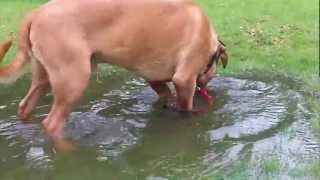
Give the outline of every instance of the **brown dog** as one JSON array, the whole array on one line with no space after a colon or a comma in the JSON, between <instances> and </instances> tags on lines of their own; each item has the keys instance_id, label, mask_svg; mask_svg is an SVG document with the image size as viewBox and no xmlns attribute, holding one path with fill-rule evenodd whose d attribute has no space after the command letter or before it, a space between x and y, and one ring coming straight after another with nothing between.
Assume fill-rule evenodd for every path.
<instances>
[{"instance_id":1,"label":"brown dog","mask_svg":"<svg viewBox=\"0 0 320 180\"><path fill-rule=\"evenodd\" d=\"M224 47L218 40L217 36L203 12L190 0L81 0L53 0L33 12L25 18L20 29L17 55L10 65L0 68L0 79L8 78L19 72L25 64L32 62L32 84L28 93L19 106L18 113L21 119L26 119L34 109L39 98L43 94L51 87L54 97L53 106L47 118L42 122L50 137L61 138L63 128L66 119L75 104L82 95L88 84L91 72L97 63L109 63L123 67L145 78L161 98L169 98L171 94L166 82L173 81L177 92L177 109L183 111L193 111L193 98L197 85L203 87L214 77L216 70L216 61L221 57L225 67L228 57ZM11 45L10 41L0 47L0 58L2 58Z\"/></svg>"}]
</instances>

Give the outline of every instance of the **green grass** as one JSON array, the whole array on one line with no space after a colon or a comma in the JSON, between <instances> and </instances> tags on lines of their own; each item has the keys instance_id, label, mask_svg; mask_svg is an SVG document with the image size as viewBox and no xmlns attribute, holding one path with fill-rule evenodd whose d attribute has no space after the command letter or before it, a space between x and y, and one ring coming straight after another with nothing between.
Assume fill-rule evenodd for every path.
<instances>
[{"instance_id":1,"label":"green grass","mask_svg":"<svg viewBox=\"0 0 320 180\"><path fill-rule=\"evenodd\" d=\"M310 89L320 90L319 79L319 4L318 0L295 1L289 0L263 0L259 1L251 0L240 1L236 0L198 0L199 4L204 8L207 14L214 24L221 37L227 43L231 56L229 70L222 72L227 74L234 73L240 73L254 69L264 71L268 73L277 73L282 74L306 81Z\"/></svg>"},{"instance_id":2,"label":"green grass","mask_svg":"<svg viewBox=\"0 0 320 180\"><path fill-rule=\"evenodd\" d=\"M285 0L245 0L241 1L237 0L197 0L197 2L205 11L214 25L221 38L226 42L230 57L229 67L225 70L220 69L220 74L229 76L249 73L251 72L263 74L267 76L275 77L279 75L291 78L301 83L300 90L306 94L311 111L311 125L320 138L320 116L319 112L320 106L319 50L319 0L307 0L303 1ZM46 0L0 0L0 41L3 41L10 37L15 37L21 20L24 15L32 9L46 2ZM279 170L280 166L278 162L272 159L262 164L265 172L275 173ZM319 177L320 167L319 163L314 163L304 169L315 177ZM13 48L6 57L3 63L9 63L15 53L15 48ZM240 169L244 175L239 177L237 172L234 177L246 179L247 175L243 169L242 163ZM233 177L232 173L229 177Z\"/></svg>"},{"instance_id":3,"label":"green grass","mask_svg":"<svg viewBox=\"0 0 320 180\"><path fill-rule=\"evenodd\" d=\"M279 172L281 168L281 165L279 160L274 158L272 159L268 159L263 162L262 163L262 168L263 172L269 175L271 174L275 174Z\"/></svg>"},{"instance_id":4,"label":"green grass","mask_svg":"<svg viewBox=\"0 0 320 180\"><path fill-rule=\"evenodd\" d=\"M0 42L2 42L10 38L16 38L16 35L23 16L36 7L47 1L45 0L1 0L0 3ZM15 54L16 49L14 46L13 50L10 50L8 54L4 60L3 63L8 64Z\"/></svg>"},{"instance_id":5,"label":"green grass","mask_svg":"<svg viewBox=\"0 0 320 180\"><path fill-rule=\"evenodd\" d=\"M318 161L316 161L310 164L310 165L305 168L308 173L313 177L315 178L319 178L320 176L320 162Z\"/></svg>"},{"instance_id":6,"label":"green grass","mask_svg":"<svg viewBox=\"0 0 320 180\"><path fill-rule=\"evenodd\" d=\"M225 75L243 74L253 72L263 73L266 76L274 76L279 75L292 78L302 83L301 90L306 92L311 95L310 99L314 99L312 108L314 112L319 111L315 108L320 107L319 51L319 0L294 1L290 0L263 0L259 1L253 0L246 0L242 1L236 0L197 0L197 2L205 11L214 25L220 36L225 42L229 50L230 58L230 64L226 70L220 70L220 74ZM20 0L6 1L4 0L0 2L0 41L3 41L9 37L15 37L21 20L24 15L32 9L46 2L46 0ZM312 124L316 132L320 132L319 117L319 113L313 113ZM6 57L3 63L9 63L15 53L15 48L12 49Z\"/></svg>"},{"instance_id":7,"label":"green grass","mask_svg":"<svg viewBox=\"0 0 320 180\"><path fill-rule=\"evenodd\" d=\"M312 112L310 119L312 128L320 138L320 120L319 116L320 99L319 54L319 0L294 1L290 0L263 0L259 1L253 0L246 0L242 1L234 0L196 0L205 10L220 36L224 40L228 47L230 55L230 66L225 70L220 70L220 73L226 75L253 73L261 73L265 76L277 77L277 75L288 77L295 80L301 84L300 90L308 95L308 99L312 104L310 108Z\"/></svg>"},{"instance_id":8,"label":"green grass","mask_svg":"<svg viewBox=\"0 0 320 180\"><path fill-rule=\"evenodd\" d=\"M221 74L230 74L246 72L252 70L260 70L269 73L278 73L293 77L304 81L309 88L315 90L320 90L319 79L319 22L319 0L294 1L290 0L260 0L262 1L250 0L239 1L237 0L197 0L197 3L201 5L213 23L222 39L226 42L231 56L230 61L230 65L227 70L221 70ZM13 0L13 1L0 1L0 40L2 41L15 35L22 17L29 11L47 1L45 0ZM10 53L5 60L6 64L12 57L15 51L10 51Z\"/></svg>"},{"instance_id":9,"label":"green grass","mask_svg":"<svg viewBox=\"0 0 320 180\"><path fill-rule=\"evenodd\" d=\"M205 11L214 25L220 36L226 42L230 55L230 66L225 70L220 70L220 73L224 75L241 74L251 72L262 72L266 75L270 74L270 76L277 74L295 79L303 84L301 89L315 96L311 96L314 111L312 120L313 126L320 133L319 117L316 108L320 107L319 100L320 92L319 65L319 0L294 1L290 0L260 0L262 1L250 0L241 1L235 0L197 0L197 2ZM16 36L17 29L23 16L32 9L46 2L46 0L13 0L13 1L0 1L0 41ZM15 53L15 48L12 48L3 63L9 63Z\"/></svg>"},{"instance_id":10,"label":"green grass","mask_svg":"<svg viewBox=\"0 0 320 180\"><path fill-rule=\"evenodd\" d=\"M303 80L308 88L320 92L319 69L319 0L294 1L290 0L263 0L259 1L253 0L246 0L242 1L234 0L197 0L196 2L202 7L214 25L222 39L226 42L231 56L230 61L230 65L227 70L221 70L221 74L232 74L245 72L253 70L260 70L269 73L277 73ZM0 1L0 42L15 35L22 17L32 9L47 1L45 0L14 0L12 1ZM7 63L11 60L15 51L11 51L4 62Z\"/></svg>"}]
</instances>

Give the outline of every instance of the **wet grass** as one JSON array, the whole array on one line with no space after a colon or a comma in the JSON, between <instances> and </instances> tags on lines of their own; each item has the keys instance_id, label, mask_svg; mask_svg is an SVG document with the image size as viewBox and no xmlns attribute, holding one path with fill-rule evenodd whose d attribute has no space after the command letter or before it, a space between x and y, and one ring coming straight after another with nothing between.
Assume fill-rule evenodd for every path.
<instances>
[{"instance_id":1,"label":"wet grass","mask_svg":"<svg viewBox=\"0 0 320 180\"><path fill-rule=\"evenodd\" d=\"M206 12L210 19L214 24L218 32L227 45L231 56L230 61L230 66L225 70L220 71L221 74L232 74L245 72L257 69L267 73L277 73L299 79L305 82L305 88L320 92L319 69L319 0L311 0L300 2L288 0L276 1L278 0L263 0L258 2L254 0L239 1L235 0L226 1L220 0L196 0ZM47 1L45 0L17 0L13 1L0 1L0 40L2 41L10 37L14 37L22 17L32 9ZM4 63L8 63L13 56L15 50L11 50Z\"/></svg>"},{"instance_id":2,"label":"wet grass","mask_svg":"<svg viewBox=\"0 0 320 180\"><path fill-rule=\"evenodd\" d=\"M288 179L290 176L290 179L317 179L320 177L320 173L319 169L320 165L319 161L310 162L310 164L305 166L287 169L283 167L280 160L276 158L272 157L265 157L265 158L253 163L254 162L248 162L248 158L242 158L238 160L231 165L223 169L215 174L220 174L212 176L202 179L209 180L222 180L229 179L236 180L259 179L269 180L278 179ZM282 171L288 171L288 175L286 178L279 176Z\"/></svg>"},{"instance_id":3,"label":"wet grass","mask_svg":"<svg viewBox=\"0 0 320 180\"><path fill-rule=\"evenodd\" d=\"M302 179L306 177L309 177L309 179L319 179L320 175L319 166L320 168L320 163L319 161L316 161L312 162L308 165L304 167L300 168L295 168L290 170L289 172L289 176L296 179Z\"/></svg>"},{"instance_id":4,"label":"wet grass","mask_svg":"<svg viewBox=\"0 0 320 180\"><path fill-rule=\"evenodd\" d=\"M309 81L318 80L319 71L319 21L319 11L318 0L310 0L299 3L295 1L285 0L280 1L274 0L263 0L258 2L253 0L239 1L233 0L227 1L219 0L215 1L207 0L198 0L199 4L203 7L214 24L218 32L229 48L231 56L231 63L228 70L223 73L242 72L247 70L256 69L267 70L286 74Z\"/></svg>"},{"instance_id":5,"label":"wet grass","mask_svg":"<svg viewBox=\"0 0 320 180\"><path fill-rule=\"evenodd\" d=\"M312 109L311 116L311 125L315 131L316 136L320 137L320 115L319 111L320 107L320 98L317 98L315 99L311 97L309 97L308 100L308 102L311 107L310 109Z\"/></svg>"},{"instance_id":6,"label":"wet grass","mask_svg":"<svg viewBox=\"0 0 320 180\"><path fill-rule=\"evenodd\" d=\"M278 75L292 78L302 83L301 84L300 90L308 93L312 103L312 110L311 119L312 127L316 133L320 134L320 120L319 116L320 98L319 55L319 0L311 0L300 2L296 1L284 0L280 1L276 0L264 0L260 1L250 0L241 1L233 0L228 1L218 0L214 1L210 0L198 0L197 2L204 8L207 14L214 24L218 32L227 45L230 53L230 66L225 70L220 70L220 74L225 75L241 74L245 73L258 71L266 76L277 77Z\"/></svg>"},{"instance_id":7,"label":"wet grass","mask_svg":"<svg viewBox=\"0 0 320 180\"><path fill-rule=\"evenodd\" d=\"M204 9L221 37L227 45L230 55L230 64L226 70L220 69L220 74L229 76L231 75L256 72L275 78L279 75L293 79L299 82L299 89L306 94L310 108L310 123L315 132L320 138L320 116L319 112L320 106L319 51L319 0L296 1L288 0L263 0L259 1L253 0L246 0L242 1L236 0L196 0ZM22 17L32 9L47 1L45 0L2 0L0 3L0 41L3 41L9 37L15 37ZM240 162L234 165L233 171L228 171L226 176L216 178L219 179L230 178L233 179L247 179L248 175L247 168L249 168L246 163ZM260 165L264 172L271 174L276 173L281 170L281 166L277 160L273 159L268 159ZM319 161L299 170L314 177L319 177L320 167ZM15 48L8 53L3 63L9 63L15 53ZM292 170L291 176L296 177L300 177L302 173L297 170ZM101 72L106 71L103 67Z\"/></svg>"},{"instance_id":8,"label":"wet grass","mask_svg":"<svg viewBox=\"0 0 320 180\"><path fill-rule=\"evenodd\" d=\"M281 170L281 165L279 160L274 158L272 159L273 158L269 159L268 159L262 162L261 167L264 173L269 174L267 175L276 174Z\"/></svg>"},{"instance_id":9,"label":"wet grass","mask_svg":"<svg viewBox=\"0 0 320 180\"><path fill-rule=\"evenodd\" d=\"M305 168L308 173L313 177L315 178L319 178L320 176L320 162L318 161L316 161L310 164L310 165Z\"/></svg>"},{"instance_id":10,"label":"wet grass","mask_svg":"<svg viewBox=\"0 0 320 180\"><path fill-rule=\"evenodd\" d=\"M320 92L319 68L319 0L310 0L301 2L288 0L263 0L258 2L254 0L247 0L243 1L231 0L227 1L219 0L197 0L216 27L217 31L228 47L231 58L229 67L225 70L220 70L220 74L224 75L239 74L254 70L259 70L268 74L279 74L301 80L304 84L302 88L307 91ZM10 1L0 1L0 41L3 41L9 37L15 37L19 25L22 17L32 9L47 1L45 0L20 0ZM9 54L5 59L4 63L8 63L13 57L15 50L11 50Z\"/></svg>"}]
</instances>

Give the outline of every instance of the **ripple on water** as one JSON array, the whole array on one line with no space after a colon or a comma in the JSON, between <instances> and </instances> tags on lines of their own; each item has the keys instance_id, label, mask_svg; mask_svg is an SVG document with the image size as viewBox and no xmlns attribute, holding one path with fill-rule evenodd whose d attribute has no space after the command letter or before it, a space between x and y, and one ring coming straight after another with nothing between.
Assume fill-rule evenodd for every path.
<instances>
[{"instance_id":1,"label":"ripple on water","mask_svg":"<svg viewBox=\"0 0 320 180\"><path fill-rule=\"evenodd\" d=\"M215 141L220 141L226 138L234 138L232 139L242 138L248 136L257 135L276 126L280 123L285 120L288 115L288 108L292 102L292 94L283 94L280 85L276 83L270 85L262 82L258 82L228 78L224 81L219 81L217 80L213 82L211 87L221 93L228 97L221 108L218 109L213 113L218 114L228 114L232 121L227 125L210 131L210 138Z\"/></svg>"},{"instance_id":2,"label":"ripple on water","mask_svg":"<svg viewBox=\"0 0 320 180\"><path fill-rule=\"evenodd\" d=\"M102 116L92 112L88 112L84 113L73 113L65 129L65 134L66 138L71 140L76 143L83 146L94 146L100 154L99 159L114 157L119 156L123 152L130 148L138 142L139 136L135 125L132 125L133 119L130 124L128 122L118 118L106 118Z\"/></svg>"},{"instance_id":3,"label":"ripple on water","mask_svg":"<svg viewBox=\"0 0 320 180\"><path fill-rule=\"evenodd\" d=\"M27 164L30 168L47 169L51 168L53 167L51 163L52 161L50 157L45 151L43 147L39 146L40 147L30 147L28 151L27 153L26 151L26 156Z\"/></svg>"},{"instance_id":4,"label":"ripple on water","mask_svg":"<svg viewBox=\"0 0 320 180\"><path fill-rule=\"evenodd\" d=\"M75 112L71 114L65 130L66 138L73 141L82 146L88 147L94 150L97 162L107 161L111 158L116 162L118 157L126 158L131 153L133 157L147 154L146 158L141 158L137 167L132 167L132 171L137 173L143 170L143 175L149 179L168 179L181 176L187 179L197 179L221 173L232 164L247 156L248 164L253 164L269 155L278 158L282 166L288 169L298 167L302 159L306 161L320 157L320 147L309 128L308 119L309 111L301 94L276 81L272 82L231 78L217 78L209 84L209 89L213 91L216 97L216 103L214 111L203 116L192 117L190 121L174 121L178 115L164 112L159 112L154 105L157 99L156 94L139 79L126 82L121 88L107 92L100 92L101 97L85 105L86 109L82 112ZM35 168L52 168L54 164L53 156L45 149L50 142L38 123L23 124L14 118L7 118L10 120L0 120L0 143L6 141L9 147L0 156L0 161L9 161L15 158L24 158L28 167ZM252 168L252 174L260 172L258 164ZM288 174L290 170L285 170L281 173Z\"/></svg>"},{"instance_id":5,"label":"ripple on water","mask_svg":"<svg viewBox=\"0 0 320 180\"><path fill-rule=\"evenodd\" d=\"M305 122L309 122L308 117L309 112L306 106L302 95L297 92L282 86L280 82L271 82L267 83L248 80L242 80L230 78L218 78L209 85L215 91L218 97L225 97L224 102L220 102L215 112L212 113L212 119L222 117L221 114L228 115L225 124L208 131L209 136L213 147L233 142L233 145L221 153L209 151L208 156L204 156L203 161L209 164L207 169L201 173L213 175L218 169L223 168L232 162L241 159L239 152L245 147L248 149L246 154L251 157L248 164L257 164L257 161L263 161L269 158L275 157L279 162L283 170L277 178L288 178L288 175L292 169L306 165L311 160L320 159L320 145L310 131L310 126ZM251 168L251 176L256 177L257 173L261 175L261 167L258 162L258 165ZM230 157L230 153L236 149L235 153Z\"/></svg>"}]
</instances>

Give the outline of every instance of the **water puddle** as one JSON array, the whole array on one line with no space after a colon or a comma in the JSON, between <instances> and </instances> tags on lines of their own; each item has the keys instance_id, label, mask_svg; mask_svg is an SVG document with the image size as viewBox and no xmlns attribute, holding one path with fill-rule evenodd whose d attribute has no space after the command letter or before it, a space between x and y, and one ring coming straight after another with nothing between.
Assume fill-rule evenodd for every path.
<instances>
[{"instance_id":1,"label":"water puddle","mask_svg":"<svg viewBox=\"0 0 320 180\"><path fill-rule=\"evenodd\" d=\"M0 113L0 179L108 179L145 179L149 180L180 179L202 179L216 177L224 177L226 173L232 171L244 174L247 179L255 179L261 177L268 177L284 179L293 179L297 177L295 171L302 168L310 162L320 158L320 147L319 140L312 135L309 122L310 113L303 95L286 83L281 81L232 78L226 78L220 77L211 82L209 86L211 92L215 97L215 108L209 113L197 116L187 116L164 109L157 103L157 98L154 92L140 79L123 79L121 83L113 83L110 79L100 83L93 83L89 89L81 104L70 116L65 135L67 139L77 143L81 147L75 153L63 154L56 153L50 141L45 134L38 122L24 124L17 120L15 110L18 102L24 95L27 85L23 84L16 87L17 91L13 93L9 90L1 92ZM51 99L49 94L38 107L35 119L43 119L50 107ZM277 167L273 171L266 173L266 167ZM247 169L242 169L243 164L247 165Z\"/></svg>"}]
</instances>

